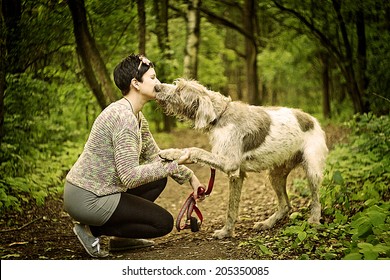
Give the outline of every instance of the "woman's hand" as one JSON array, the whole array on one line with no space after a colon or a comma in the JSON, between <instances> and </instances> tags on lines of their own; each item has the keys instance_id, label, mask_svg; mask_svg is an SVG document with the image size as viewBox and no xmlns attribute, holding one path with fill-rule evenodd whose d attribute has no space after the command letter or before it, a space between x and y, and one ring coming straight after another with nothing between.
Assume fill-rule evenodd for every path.
<instances>
[{"instance_id":1,"label":"woman's hand","mask_svg":"<svg viewBox=\"0 0 390 280\"><path fill-rule=\"evenodd\" d=\"M190 180L190 184L193 190L195 200L204 200L205 196L205 195L198 196L198 191L199 187L204 187L202 188L206 189L204 185L200 183L199 179L197 178L195 174L193 174ZM190 150L188 149L184 149L182 154L179 159L177 159L178 164L184 164L193 163L190 158Z\"/></svg>"},{"instance_id":2,"label":"woman's hand","mask_svg":"<svg viewBox=\"0 0 390 280\"><path fill-rule=\"evenodd\" d=\"M190 184L193 190L194 195L194 199L197 200L201 200L201 201L205 199L205 195L199 196L198 195L198 188L200 187L204 187L202 188L206 189L204 185L200 183L199 179L197 178L195 174L191 177L190 182Z\"/></svg>"}]
</instances>

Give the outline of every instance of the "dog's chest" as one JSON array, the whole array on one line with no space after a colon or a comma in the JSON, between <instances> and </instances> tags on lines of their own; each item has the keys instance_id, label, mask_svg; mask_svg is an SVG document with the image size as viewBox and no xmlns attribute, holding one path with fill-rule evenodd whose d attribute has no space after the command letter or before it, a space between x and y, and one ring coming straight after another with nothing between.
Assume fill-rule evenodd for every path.
<instances>
[{"instance_id":1,"label":"dog's chest","mask_svg":"<svg viewBox=\"0 0 390 280\"><path fill-rule=\"evenodd\" d=\"M226 149L230 149L234 146L238 144L238 139L236 139L237 134L235 126L232 124L228 124L222 127L216 127L212 129L209 133L209 142L212 148L212 153L219 154L224 154L226 150Z\"/></svg>"}]
</instances>

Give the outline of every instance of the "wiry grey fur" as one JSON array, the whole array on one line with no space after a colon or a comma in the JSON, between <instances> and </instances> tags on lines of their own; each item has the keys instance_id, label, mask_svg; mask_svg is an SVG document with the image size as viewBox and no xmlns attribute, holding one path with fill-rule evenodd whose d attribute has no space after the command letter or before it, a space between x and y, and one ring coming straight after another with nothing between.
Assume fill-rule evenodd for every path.
<instances>
[{"instance_id":1,"label":"wiry grey fur","mask_svg":"<svg viewBox=\"0 0 390 280\"><path fill-rule=\"evenodd\" d=\"M219 93L207 89L197 82L178 78L174 85L168 84L162 84L155 87L157 100L166 113L172 115L193 121L195 127L208 133L212 149L211 153L195 147L190 148L192 161L207 164L221 170L229 175L229 187L230 191L228 208L225 226L213 235L218 238L229 237L233 235L234 225L237 218L242 185L246 172L259 172L263 170L269 170L269 179L278 199L278 210L265 221L255 224L255 229L265 229L273 227L276 222L286 216L291 208L286 190L286 179L291 170L301 164L306 172L312 196L310 223L320 223L321 209L318 190L321 185L324 165L328 150L326 145L324 133L316 119L300 110L281 107L270 107L252 106L239 102L235 102ZM161 151L160 156L165 159L172 160L179 158L183 151L179 149L169 149Z\"/></svg>"}]
</instances>

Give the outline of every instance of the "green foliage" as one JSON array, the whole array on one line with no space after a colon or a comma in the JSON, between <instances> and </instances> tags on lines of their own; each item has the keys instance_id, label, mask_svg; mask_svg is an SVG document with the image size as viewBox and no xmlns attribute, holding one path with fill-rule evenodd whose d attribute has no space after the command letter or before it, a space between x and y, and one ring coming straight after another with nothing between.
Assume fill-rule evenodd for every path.
<instances>
[{"instance_id":1,"label":"green foliage","mask_svg":"<svg viewBox=\"0 0 390 280\"><path fill-rule=\"evenodd\" d=\"M204 21L202 24L202 42L200 46L199 53L199 71L198 78L201 83L210 88L214 90L223 92L225 86L227 82L227 78L225 75L225 64L226 58L229 52L224 46L224 42L225 32L222 32L214 26L208 22Z\"/></svg>"},{"instance_id":2,"label":"green foliage","mask_svg":"<svg viewBox=\"0 0 390 280\"><path fill-rule=\"evenodd\" d=\"M377 117L372 114L357 115L345 125L352 131L348 144L340 144L329 154L323 187L321 191L321 202L323 206L323 213L324 223L317 226L307 224L308 209L299 209L305 211L303 216L301 212L291 214L289 224L274 233L259 237L244 243L241 245L255 247L259 258L270 259L283 259L287 258L306 259L390 259L390 203L388 202L390 195L389 185L390 179L390 116ZM295 189L299 191L302 190L302 181L297 179Z\"/></svg>"},{"instance_id":3,"label":"green foliage","mask_svg":"<svg viewBox=\"0 0 390 280\"><path fill-rule=\"evenodd\" d=\"M16 172L15 176L6 175L0 179L0 212L12 209L22 211L22 205L26 203L34 203L41 206L43 205L47 196L51 195L55 195L62 192L63 176L69 169L80 152L81 145L76 148L74 143L69 142L63 143L62 150L65 154L43 153L40 151L30 151L30 154L19 158L22 162L5 161L1 164L0 169L5 170L13 164L19 165L30 162L35 163L24 167L24 172Z\"/></svg>"},{"instance_id":4,"label":"green foliage","mask_svg":"<svg viewBox=\"0 0 390 280\"><path fill-rule=\"evenodd\" d=\"M259 71L261 74L262 80L268 89L268 95L265 96L265 102L269 105L280 105L301 108L310 113L321 111L320 104L317 102L318 98L318 94L321 90L321 84L318 82L320 74L318 65L313 63L312 58L317 50L315 44L305 35L299 35L287 31L281 33L278 37L271 41L263 51L258 55L259 67Z\"/></svg>"},{"instance_id":5,"label":"green foliage","mask_svg":"<svg viewBox=\"0 0 390 280\"><path fill-rule=\"evenodd\" d=\"M46 197L61 190L62 180L65 173L74 162L83 147L79 142L84 139L87 131L86 116L91 114L85 110L90 101L85 97L81 97L85 91L80 84L75 82L75 77L70 74L66 84L61 85L45 81L26 74L20 75L8 75L7 80L8 86L6 91L5 102L6 111L4 123L5 135L1 142L0 157L1 161L0 168L0 212L10 209L22 210L21 205L31 201L42 206ZM51 80L57 80L53 74ZM78 95L74 96L77 90ZM94 118L93 114L90 118Z\"/></svg>"},{"instance_id":6,"label":"green foliage","mask_svg":"<svg viewBox=\"0 0 390 280\"><path fill-rule=\"evenodd\" d=\"M350 246L349 252L345 257L345 259L367 259L390 258L390 202L386 202L378 205L374 205L360 213L356 214L352 219L349 233L352 234L352 242Z\"/></svg>"},{"instance_id":7,"label":"green foliage","mask_svg":"<svg viewBox=\"0 0 390 280\"><path fill-rule=\"evenodd\" d=\"M360 210L364 202L369 200L372 204L389 197L390 167L390 118L387 116L377 117L372 114L355 116L347 125L352 131L351 143L340 145L330 155L328 159L323 191L322 200L326 214L331 214L337 209L353 213Z\"/></svg>"}]
</instances>

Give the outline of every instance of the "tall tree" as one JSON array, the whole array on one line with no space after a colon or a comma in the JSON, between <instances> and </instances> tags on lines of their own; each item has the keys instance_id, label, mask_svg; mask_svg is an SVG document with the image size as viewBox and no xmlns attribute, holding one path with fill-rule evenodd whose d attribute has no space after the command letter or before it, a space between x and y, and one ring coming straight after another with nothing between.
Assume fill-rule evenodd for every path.
<instances>
[{"instance_id":1,"label":"tall tree","mask_svg":"<svg viewBox=\"0 0 390 280\"><path fill-rule=\"evenodd\" d=\"M262 100L259 92L257 68L257 56L258 52L257 50L256 41L253 36L245 36L245 44L246 64L247 78L248 98L250 103L256 105L260 105ZM245 0L243 10L243 20L244 28L247 34L256 34L256 17L255 0Z\"/></svg>"},{"instance_id":2,"label":"tall tree","mask_svg":"<svg viewBox=\"0 0 390 280\"><path fill-rule=\"evenodd\" d=\"M21 34L20 24L21 16L21 0L2 0L0 10L1 8L0 31L0 82L0 141L4 134L4 118L5 110L4 101L6 85L6 77L7 73L22 73L22 67L20 62L21 50L19 45Z\"/></svg>"},{"instance_id":3,"label":"tall tree","mask_svg":"<svg viewBox=\"0 0 390 280\"><path fill-rule=\"evenodd\" d=\"M357 44L357 53L358 69L358 73L359 88L362 93L366 92L368 84L368 79L366 74L367 68L367 44L365 26L365 14L362 6L358 5L356 13L356 22Z\"/></svg>"},{"instance_id":4,"label":"tall tree","mask_svg":"<svg viewBox=\"0 0 390 280\"><path fill-rule=\"evenodd\" d=\"M138 20L138 36L139 34L138 49L139 53L142 54L146 55L146 20L145 5L145 1L143 0L137 0Z\"/></svg>"},{"instance_id":5,"label":"tall tree","mask_svg":"<svg viewBox=\"0 0 390 280\"><path fill-rule=\"evenodd\" d=\"M2 14L5 26L5 38L7 53L7 72L12 73L18 73L22 72L22 66L20 62L21 54L21 49L19 45L21 34L20 22L22 13L21 8L21 0L2 0Z\"/></svg>"},{"instance_id":6,"label":"tall tree","mask_svg":"<svg viewBox=\"0 0 390 280\"><path fill-rule=\"evenodd\" d=\"M365 69L366 43L364 27L365 23L363 17L364 15L361 9L357 9L356 13L351 12L356 9L355 4L348 3L354 7L347 6L340 0L332 0L319 4L319 2L307 1L288 3L282 0L271 0L281 12L291 15L300 21L306 28L307 32L314 36L328 52L337 64L346 82L347 89L353 104L354 110L357 113L367 112L370 108L364 97L367 84L367 80L365 74ZM351 25L355 26L356 30L358 45L357 47L353 46L355 35L351 30ZM329 28L328 22L333 22L332 28ZM355 49L359 50L357 55ZM356 63L357 59L361 63Z\"/></svg>"},{"instance_id":7,"label":"tall tree","mask_svg":"<svg viewBox=\"0 0 390 280\"><path fill-rule=\"evenodd\" d=\"M245 43L244 44L244 52L234 49L237 53L245 59L246 79L248 102L255 105L260 105L262 101L262 98L259 91L259 79L257 69L257 56L259 52L259 45L257 42L260 36L257 26L257 19L256 14L257 8L255 0L244 0L244 3L240 5L237 1L231 0L233 1L218 1L218 4L223 7L224 15L220 15L220 12L214 12L212 8L205 5L201 6L201 11L209 21L226 27L234 30L244 36ZM238 9L240 12L239 18L231 18L232 12L228 9Z\"/></svg>"},{"instance_id":8,"label":"tall tree","mask_svg":"<svg viewBox=\"0 0 390 280\"><path fill-rule=\"evenodd\" d=\"M103 109L118 98L115 88L111 80L104 62L97 47L94 39L89 31L84 0L68 0L67 2L72 15L74 35L76 40L77 50L82 62L84 68L83 71L87 81L101 108Z\"/></svg>"},{"instance_id":9,"label":"tall tree","mask_svg":"<svg viewBox=\"0 0 390 280\"><path fill-rule=\"evenodd\" d=\"M162 60L165 62L161 64L163 65L159 65L159 69L158 73L161 80L166 80L169 75L169 63L168 63L171 59L171 52L169 40L168 21L168 0L154 0L154 14L157 15L156 22L155 32L157 36L157 41L160 52L162 55Z\"/></svg>"},{"instance_id":10,"label":"tall tree","mask_svg":"<svg viewBox=\"0 0 390 280\"><path fill-rule=\"evenodd\" d=\"M329 58L327 54L323 52L320 54L320 58L322 62L322 80L323 90L322 109L324 118L328 119L331 118L330 96L330 87L329 62Z\"/></svg>"},{"instance_id":11,"label":"tall tree","mask_svg":"<svg viewBox=\"0 0 390 280\"><path fill-rule=\"evenodd\" d=\"M170 46L169 38L168 17L168 8L169 0L154 0L154 14L157 15L155 31L157 36L157 40L160 51L162 55L162 59L163 63L160 64L158 70L158 76L161 81L171 80L169 79L171 68L170 64L172 57L172 52ZM170 116L163 114L163 131L170 132L174 123L174 118Z\"/></svg>"},{"instance_id":12,"label":"tall tree","mask_svg":"<svg viewBox=\"0 0 390 280\"><path fill-rule=\"evenodd\" d=\"M187 11L186 16L187 24L186 47L185 46L184 69L184 76L190 78L197 79L198 73L198 56L200 37L200 14L201 0L187 0Z\"/></svg>"},{"instance_id":13,"label":"tall tree","mask_svg":"<svg viewBox=\"0 0 390 280\"><path fill-rule=\"evenodd\" d=\"M6 60L7 56L6 39L6 31L3 14L3 9L1 4L0 7L0 144L4 134L4 129L3 131L4 125L4 100L6 84Z\"/></svg>"}]
</instances>

